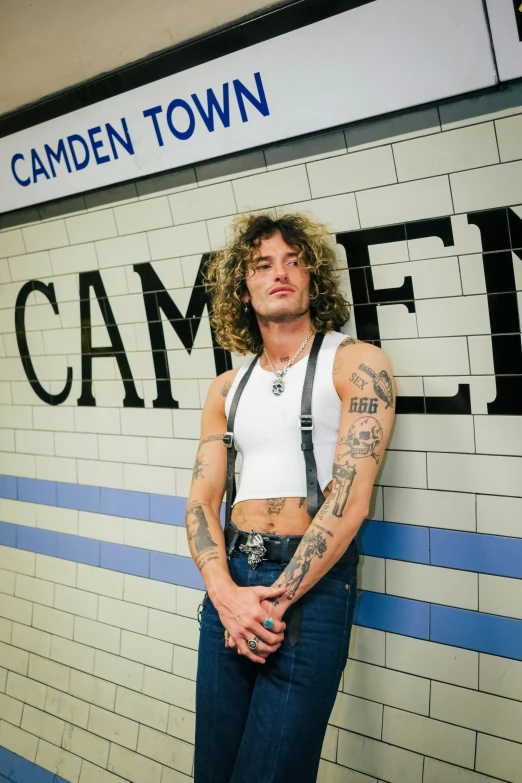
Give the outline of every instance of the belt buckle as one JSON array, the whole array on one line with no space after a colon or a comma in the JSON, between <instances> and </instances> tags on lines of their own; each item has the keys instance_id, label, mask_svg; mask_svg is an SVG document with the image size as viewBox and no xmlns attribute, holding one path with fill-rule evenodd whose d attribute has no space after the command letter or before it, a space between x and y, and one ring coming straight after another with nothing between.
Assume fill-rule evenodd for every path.
<instances>
[{"instance_id":1,"label":"belt buckle","mask_svg":"<svg viewBox=\"0 0 522 783\"><path fill-rule=\"evenodd\" d=\"M254 570L262 560L267 551L264 545L262 536L253 529L251 529L246 543L238 545L240 551L248 554L248 563Z\"/></svg>"}]
</instances>

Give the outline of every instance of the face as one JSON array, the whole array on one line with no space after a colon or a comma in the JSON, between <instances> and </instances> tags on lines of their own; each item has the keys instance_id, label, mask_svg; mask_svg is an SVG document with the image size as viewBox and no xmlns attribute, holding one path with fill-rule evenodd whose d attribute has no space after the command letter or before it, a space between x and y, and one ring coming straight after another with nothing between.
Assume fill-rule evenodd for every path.
<instances>
[{"instance_id":1,"label":"face","mask_svg":"<svg viewBox=\"0 0 522 783\"><path fill-rule=\"evenodd\" d=\"M297 251L286 243L279 232L272 236L261 240L246 278L247 292L244 297L244 302L249 302L257 315L267 321L278 322L291 321L309 312L309 272L299 265Z\"/></svg>"}]
</instances>

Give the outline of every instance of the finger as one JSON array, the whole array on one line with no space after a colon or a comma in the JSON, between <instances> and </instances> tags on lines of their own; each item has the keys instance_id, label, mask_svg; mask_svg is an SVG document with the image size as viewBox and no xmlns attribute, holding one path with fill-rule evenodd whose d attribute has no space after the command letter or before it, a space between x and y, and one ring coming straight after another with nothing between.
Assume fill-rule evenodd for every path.
<instances>
[{"instance_id":1,"label":"finger","mask_svg":"<svg viewBox=\"0 0 522 783\"><path fill-rule=\"evenodd\" d=\"M256 636L266 644L270 646L276 644L280 644L284 639L284 633L275 633L274 631L266 629L259 623L252 626L252 636L247 637L251 639L254 634Z\"/></svg>"},{"instance_id":2,"label":"finger","mask_svg":"<svg viewBox=\"0 0 522 783\"><path fill-rule=\"evenodd\" d=\"M259 663L264 663L265 659L249 648L244 639L239 639L237 645L238 652L253 661Z\"/></svg>"},{"instance_id":3,"label":"finger","mask_svg":"<svg viewBox=\"0 0 522 783\"><path fill-rule=\"evenodd\" d=\"M265 587L267 586L257 586L253 588L260 600L264 600L281 596L286 591L286 587L282 586L278 587L274 586Z\"/></svg>"},{"instance_id":4,"label":"finger","mask_svg":"<svg viewBox=\"0 0 522 783\"><path fill-rule=\"evenodd\" d=\"M274 622L271 628L267 629L269 632L278 634L283 632L286 628L286 624L282 621L277 620L271 615L267 615L259 613L257 614L255 619L259 622L265 627L264 624L265 620L270 616Z\"/></svg>"}]
</instances>

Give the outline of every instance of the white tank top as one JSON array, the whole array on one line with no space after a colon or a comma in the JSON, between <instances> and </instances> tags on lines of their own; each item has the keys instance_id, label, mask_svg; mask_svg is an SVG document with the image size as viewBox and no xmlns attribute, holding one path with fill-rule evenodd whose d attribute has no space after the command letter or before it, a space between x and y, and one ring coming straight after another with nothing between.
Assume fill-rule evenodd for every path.
<instances>
[{"instance_id":1,"label":"white tank top","mask_svg":"<svg viewBox=\"0 0 522 783\"><path fill-rule=\"evenodd\" d=\"M279 397L272 393L273 372L262 369L258 360L241 396L236 414L234 428L234 443L242 458L238 488L235 503L250 499L261 499L283 497L307 497L304 455L301 449L301 433L299 425L302 391L308 360L307 356L291 367L284 377L284 391ZM323 491L332 479L332 470L340 423L341 402L333 382L332 371L336 349L347 335L337 332L331 332L325 335L318 357L312 395L313 434L314 450L320 487ZM225 410L227 417L236 389L251 362L247 362L239 370L227 395Z\"/></svg>"}]
</instances>

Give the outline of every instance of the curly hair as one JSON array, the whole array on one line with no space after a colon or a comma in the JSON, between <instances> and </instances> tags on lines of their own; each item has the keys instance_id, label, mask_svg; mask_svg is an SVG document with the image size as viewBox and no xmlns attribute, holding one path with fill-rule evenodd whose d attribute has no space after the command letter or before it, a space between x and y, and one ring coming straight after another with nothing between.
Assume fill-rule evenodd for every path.
<instances>
[{"instance_id":1,"label":"curly hair","mask_svg":"<svg viewBox=\"0 0 522 783\"><path fill-rule=\"evenodd\" d=\"M239 354L256 353L262 348L263 343L255 313L250 307L246 313L242 296L247 292L246 277L262 239L272 237L277 231L290 247L297 249L299 264L309 271L310 312L312 327L315 332L327 332L337 329L349 319L350 305L340 290L336 267L339 263L329 233L324 225L299 214L288 214L278 218L268 213L254 215L250 214L240 216L234 221L232 237L222 250L211 253L205 270L204 281L205 288L210 298L210 319L216 341L221 347Z\"/></svg>"}]
</instances>

